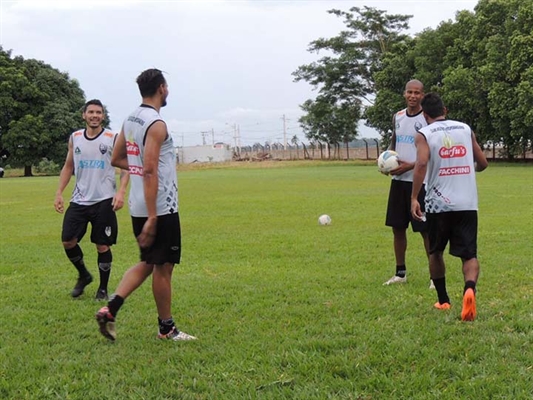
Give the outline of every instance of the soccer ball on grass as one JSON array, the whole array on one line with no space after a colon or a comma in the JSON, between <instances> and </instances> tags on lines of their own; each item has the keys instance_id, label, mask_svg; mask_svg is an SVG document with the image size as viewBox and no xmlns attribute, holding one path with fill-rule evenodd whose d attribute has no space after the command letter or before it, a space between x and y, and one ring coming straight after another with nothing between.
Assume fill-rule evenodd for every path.
<instances>
[{"instance_id":1,"label":"soccer ball on grass","mask_svg":"<svg viewBox=\"0 0 533 400\"><path fill-rule=\"evenodd\" d=\"M322 225L330 225L332 220L331 221L331 217L329 215L323 214L325 215L321 215L318 219L319 224Z\"/></svg>"}]
</instances>

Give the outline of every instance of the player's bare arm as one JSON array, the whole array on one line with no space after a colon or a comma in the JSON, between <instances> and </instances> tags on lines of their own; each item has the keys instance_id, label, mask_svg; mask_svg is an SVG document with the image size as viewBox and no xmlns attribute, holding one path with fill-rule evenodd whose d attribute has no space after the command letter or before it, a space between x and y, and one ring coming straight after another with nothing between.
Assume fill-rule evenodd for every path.
<instances>
[{"instance_id":1,"label":"player's bare arm","mask_svg":"<svg viewBox=\"0 0 533 400\"><path fill-rule=\"evenodd\" d=\"M122 130L117 137L114 146L111 161L111 165L115 167L119 168L123 170L128 170L129 168L127 157L127 149L125 136Z\"/></svg>"},{"instance_id":2,"label":"player's bare arm","mask_svg":"<svg viewBox=\"0 0 533 400\"><path fill-rule=\"evenodd\" d=\"M58 189L57 188L54 204L55 210L59 213L64 213L64 200L62 195L64 190L69 183L70 179L74 172L74 165L72 145L72 138L70 138L68 145L68 150L65 162L60 174Z\"/></svg>"},{"instance_id":3,"label":"player's bare arm","mask_svg":"<svg viewBox=\"0 0 533 400\"><path fill-rule=\"evenodd\" d=\"M388 149L390 150L394 150L395 152L396 138L396 131L395 133L396 125L396 114L394 114L392 120L392 129L391 140Z\"/></svg>"},{"instance_id":4,"label":"player's bare arm","mask_svg":"<svg viewBox=\"0 0 533 400\"><path fill-rule=\"evenodd\" d=\"M418 199L418 195L422 187L426 175L428 160L429 162L429 147L425 137L418 132L415 137L415 144L417 151L417 156L413 176L413 181L411 197L411 213L416 220L423 221L423 215Z\"/></svg>"},{"instance_id":5,"label":"player's bare arm","mask_svg":"<svg viewBox=\"0 0 533 400\"><path fill-rule=\"evenodd\" d=\"M127 186L129 182L129 173L125 170L121 169L120 176L120 183L119 188L112 201L113 210L116 211L120 210L124 205Z\"/></svg>"},{"instance_id":6,"label":"player's bare arm","mask_svg":"<svg viewBox=\"0 0 533 400\"><path fill-rule=\"evenodd\" d=\"M149 128L146 134L146 139L144 153L143 173L144 193L148 217L146 222L140 234L137 239L140 247L148 247L154 242L157 225L157 216L156 201L158 189L158 168L161 146L168 136L166 125L163 121L157 121Z\"/></svg>"},{"instance_id":7,"label":"player's bare arm","mask_svg":"<svg viewBox=\"0 0 533 400\"><path fill-rule=\"evenodd\" d=\"M485 155L482 150L476 139L475 133L473 131L472 134L472 144L474 160L477 172L480 172L484 170L488 167L488 162Z\"/></svg>"}]
</instances>

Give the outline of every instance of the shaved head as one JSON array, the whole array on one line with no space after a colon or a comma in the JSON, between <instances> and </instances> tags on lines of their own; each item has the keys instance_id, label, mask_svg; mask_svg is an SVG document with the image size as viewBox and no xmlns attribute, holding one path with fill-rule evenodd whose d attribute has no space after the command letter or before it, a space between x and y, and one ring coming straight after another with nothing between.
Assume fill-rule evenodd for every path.
<instances>
[{"instance_id":1,"label":"shaved head","mask_svg":"<svg viewBox=\"0 0 533 400\"><path fill-rule=\"evenodd\" d=\"M407 90L409 86L410 87L418 87L421 91L423 94L424 90L424 86L422 82L418 80L414 79L412 80L411 80L406 83L405 90Z\"/></svg>"}]
</instances>

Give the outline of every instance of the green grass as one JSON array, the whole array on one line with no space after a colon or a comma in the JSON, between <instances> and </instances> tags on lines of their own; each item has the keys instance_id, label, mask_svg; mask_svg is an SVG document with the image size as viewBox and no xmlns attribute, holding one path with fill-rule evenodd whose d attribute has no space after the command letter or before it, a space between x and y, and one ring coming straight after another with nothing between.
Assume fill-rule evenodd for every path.
<instances>
[{"instance_id":1,"label":"green grass","mask_svg":"<svg viewBox=\"0 0 533 400\"><path fill-rule=\"evenodd\" d=\"M144 284L126 302L118 317L116 343L109 343L99 334L93 317L99 306L94 300L95 282L78 301L68 296L75 281L75 271L66 258L60 242L62 216L52 209L58 177L12 178L0 180L0 398L25 399L529 399L533 390L533 166L494 165L478 176L480 204L478 242L481 273L478 289L478 319L472 323L460 322L462 279L459 260L446 255L452 311L444 312L432 309L436 294L428 289L427 265L419 236L409 232L408 265L409 283L388 288L381 285L394 271L391 231L383 225L389 179L378 174L374 166L342 163L283 163L274 168L255 168L249 165L194 169L179 172L179 191L184 247L182 264L175 269L173 311L179 327L200 338L194 343L166 343L155 339L157 316L149 282ZM114 260L110 287L115 288L124 271L137 260L138 254L126 208L119 212L119 244L113 248ZM92 273L96 273L96 253L87 236L81 244ZM333 218L332 226L318 227L317 217L326 212ZM68 198L72 185L64 193Z\"/></svg>"}]
</instances>

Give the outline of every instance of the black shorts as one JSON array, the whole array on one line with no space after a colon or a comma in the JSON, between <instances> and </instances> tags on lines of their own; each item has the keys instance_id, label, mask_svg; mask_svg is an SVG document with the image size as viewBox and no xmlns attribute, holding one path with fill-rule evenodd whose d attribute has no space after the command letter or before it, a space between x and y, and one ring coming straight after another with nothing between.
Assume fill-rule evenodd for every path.
<instances>
[{"instance_id":1,"label":"black shorts","mask_svg":"<svg viewBox=\"0 0 533 400\"><path fill-rule=\"evenodd\" d=\"M149 264L162 265L166 263L179 264L181 256L181 234L179 214L175 213L161 216L158 216L157 221L156 235L152 247L140 249L140 260ZM135 237L139 236L147 219L144 217L132 217L132 224Z\"/></svg>"},{"instance_id":2,"label":"black shorts","mask_svg":"<svg viewBox=\"0 0 533 400\"><path fill-rule=\"evenodd\" d=\"M411 200L412 182L402 181L392 179L389 194L385 226L386 225L398 229L407 229L410 222L413 232L425 232L428 230L427 223L420 221L414 220L411 213ZM423 213L425 210L425 188L423 185L418 196L418 200Z\"/></svg>"},{"instance_id":3,"label":"black shorts","mask_svg":"<svg viewBox=\"0 0 533 400\"><path fill-rule=\"evenodd\" d=\"M448 242L450 243L449 253L454 256L468 260L477 257L477 238L478 220L477 211L454 211L456 212L434 213L428 213L427 217L429 232L430 250L430 254L437 252L444 252Z\"/></svg>"},{"instance_id":4,"label":"black shorts","mask_svg":"<svg viewBox=\"0 0 533 400\"><path fill-rule=\"evenodd\" d=\"M87 230L88 223L91 223L91 242L100 245L105 245L109 246L116 244L118 232L118 225L116 215L112 205L112 199L107 199L89 206L76 204L71 202L64 215L62 230L62 241L66 242L75 238L80 242L84 236Z\"/></svg>"}]
</instances>

